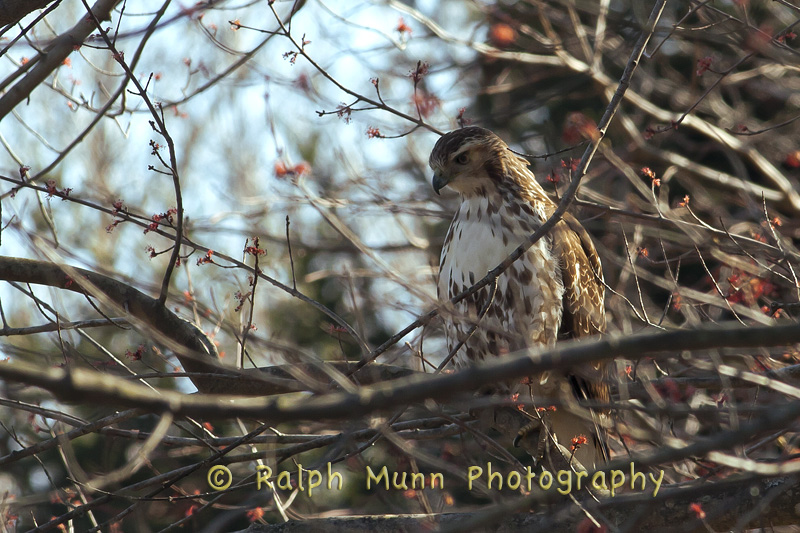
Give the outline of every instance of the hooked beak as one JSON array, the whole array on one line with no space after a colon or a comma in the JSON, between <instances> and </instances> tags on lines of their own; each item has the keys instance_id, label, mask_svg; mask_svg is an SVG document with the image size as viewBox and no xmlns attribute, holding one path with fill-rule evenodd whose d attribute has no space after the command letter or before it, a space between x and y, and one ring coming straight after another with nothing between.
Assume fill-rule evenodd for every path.
<instances>
[{"instance_id":1,"label":"hooked beak","mask_svg":"<svg viewBox=\"0 0 800 533\"><path fill-rule=\"evenodd\" d=\"M433 188L437 195L440 194L440 190L447 185L448 181L439 174L435 173L432 180L432 184Z\"/></svg>"}]
</instances>

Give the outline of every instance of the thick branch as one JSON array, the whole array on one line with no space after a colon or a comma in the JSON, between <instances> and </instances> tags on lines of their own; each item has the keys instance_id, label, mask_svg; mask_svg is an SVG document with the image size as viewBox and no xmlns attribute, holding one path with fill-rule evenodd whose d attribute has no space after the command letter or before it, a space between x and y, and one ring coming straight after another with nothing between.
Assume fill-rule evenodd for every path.
<instances>
[{"instance_id":1,"label":"thick branch","mask_svg":"<svg viewBox=\"0 0 800 533\"><path fill-rule=\"evenodd\" d=\"M333 393L305 399L300 402L292 395L275 398L246 398L233 400L230 396L190 396L169 391L161 391L157 394L141 385L83 369L66 370L58 368L43 369L39 366L21 362L0 365L0 377L44 388L59 396L110 403L156 411L171 410L174 414L209 418L252 417L268 417L274 424L285 421L351 418L428 399L446 400L488 384L553 370L574 367L614 357L621 357L636 360L646 357L671 356L683 350L700 350L727 347L751 347L784 346L800 342L800 328L795 324L776 326L743 326L737 322L709 328L651 333L629 336L619 334L611 335L588 342L568 342L549 350L540 348L494 360L450 375L418 375L361 388L351 393ZM767 424L783 422L791 414L778 409L763 420Z\"/></svg>"},{"instance_id":2,"label":"thick branch","mask_svg":"<svg viewBox=\"0 0 800 533\"><path fill-rule=\"evenodd\" d=\"M100 274L84 269L40 261L0 256L0 280L13 281L51 286L93 296L104 296L116 307L119 314L128 313L151 330L143 332L149 336L156 331L175 353L186 372L211 373L220 371L220 366L215 363L218 358L218 352L212 341L195 325L177 316L157 300L126 284ZM213 381L206 378L198 378L194 383L201 391L213 386Z\"/></svg>"},{"instance_id":3,"label":"thick branch","mask_svg":"<svg viewBox=\"0 0 800 533\"><path fill-rule=\"evenodd\" d=\"M71 29L52 40L42 55L37 56L35 66L0 99L0 120L8 114L20 103L29 97L33 90L37 87L78 47L82 45L84 41L96 27L92 18L82 17L80 21ZM91 10L99 20L109 20L111 11L120 0L97 0Z\"/></svg>"},{"instance_id":4,"label":"thick branch","mask_svg":"<svg viewBox=\"0 0 800 533\"><path fill-rule=\"evenodd\" d=\"M43 8L54 0L0 0L0 25L6 25L15 23L34 11Z\"/></svg>"},{"instance_id":5,"label":"thick branch","mask_svg":"<svg viewBox=\"0 0 800 533\"><path fill-rule=\"evenodd\" d=\"M325 368L341 374L349 373L356 363L330 362L325 367L301 364L287 365L237 371L217 365L218 353L216 347L198 327L174 314L157 300L124 283L88 270L40 261L0 256L0 280L40 284L95 296L99 290L121 314L128 313L138 320L130 321L135 325L146 325L139 330L148 337L157 332L157 340L164 341L175 353L190 378L200 392L212 394L233 394L245 396L264 396L303 391L330 391L330 376ZM371 365L354 374L353 378L361 385L371 384L406 376L414 372L410 369L387 365ZM25 334L87 325L66 323L60 325L54 324L33 328L0 328L0 335ZM89 321L92 326L100 326L103 320Z\"/></svg>"}]
</instances>

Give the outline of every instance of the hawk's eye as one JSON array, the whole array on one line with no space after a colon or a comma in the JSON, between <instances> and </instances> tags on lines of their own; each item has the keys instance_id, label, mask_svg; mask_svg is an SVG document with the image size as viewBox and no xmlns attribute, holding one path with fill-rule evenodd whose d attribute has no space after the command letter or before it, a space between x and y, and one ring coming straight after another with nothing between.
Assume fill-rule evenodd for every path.
<instances>
[{"instance_id":1,"label":"hawk's eye","mask_svg":"<svg viewBox=\"0 0 800 533\"><path fill-rule=\"evenodd\" d=\"M467 154L466 153L462 153L457 156L455 160L457 163L462 165L468 163L469 159Z\"/></svg>"}]
</instances>

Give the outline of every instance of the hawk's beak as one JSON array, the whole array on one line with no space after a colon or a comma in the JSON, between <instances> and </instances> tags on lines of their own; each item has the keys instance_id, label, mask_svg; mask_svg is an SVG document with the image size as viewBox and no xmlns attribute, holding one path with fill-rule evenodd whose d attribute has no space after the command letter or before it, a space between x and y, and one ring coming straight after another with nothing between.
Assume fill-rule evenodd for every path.
<instances>
[{"instance_id":1,"label":"hawk's beak","mask_svg":"<svg viewBox=\"0 0 800 533\"><path fill-rule=\"evenodd\" d=\"M447 185L448 181L439 174L435 173L432 180L432 184L433 188L437 195L441 193L439 191Z\"/></svg>"}]
</instances>

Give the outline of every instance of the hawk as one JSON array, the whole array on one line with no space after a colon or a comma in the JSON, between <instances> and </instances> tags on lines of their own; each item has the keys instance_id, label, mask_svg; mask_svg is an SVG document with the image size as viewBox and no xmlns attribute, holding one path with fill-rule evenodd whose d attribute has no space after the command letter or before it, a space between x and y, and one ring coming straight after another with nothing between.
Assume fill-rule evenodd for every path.
<instances>
[{"instance_id":1,"label":"hawk","mask_svg":"<svg viewBox=\"0 0 800 533\"><path fill-rule=\"evenodd\" d=\"M454 310L443 318L448 347L451 351L463 343L455 357L456 368L490 357L501 356L531 347L554 345L558 339L583 337L603 332L605 327L604 287L600 260L588 233L572 215L565 214L555 227L498 277L496 289L488 286L456 304ZM446 236L441 254L437 292L440 300L448 301L473 285L499 264L551 216L557 206L545 193L528 167L528 161L513 153L502 139L489 130L478 127L467 127L443 135L434 146L428 163L434 172L432 183L435 193L447 186L460 194L461 202ZM507 392L523 391L535 405L546 407L552 399L567 393L581 399L608 400L603 366L572 369L558 374L551 372L525 379ZM594 413L585 412L583 416L564 408L546 411L543 421L548 427L548 433L569 450L574 438L587 437L588 443L578 447L575 457L588 469L607 458L605 442Z\"/></svg>"}]
</instances>

